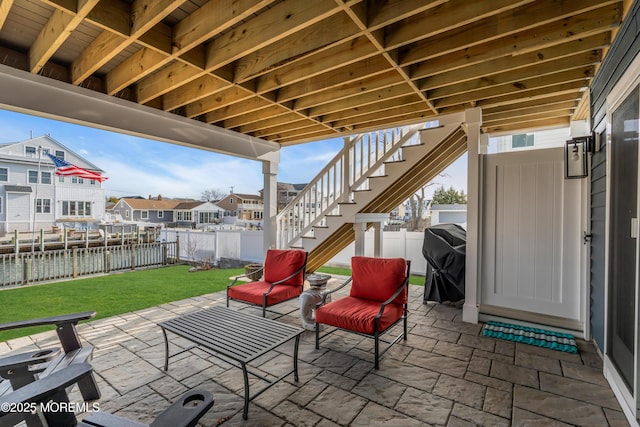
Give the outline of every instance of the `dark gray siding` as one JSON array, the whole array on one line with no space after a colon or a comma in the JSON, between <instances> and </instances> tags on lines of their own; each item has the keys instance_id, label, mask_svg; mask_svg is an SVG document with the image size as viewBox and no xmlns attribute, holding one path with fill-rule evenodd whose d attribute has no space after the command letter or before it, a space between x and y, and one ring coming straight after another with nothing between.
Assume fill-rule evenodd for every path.
<instances>
[{"instance_id":1,"label":"dark gray siding","mask_svg":"<svg viewBox=\"0 0 640 427\"><path fill-rule=\"evenodd\" d=\"M592 336L600 350L604 355L604 346L605 280L604 268L605 252L605 233L606 229L605 218L606 192L606 149L593 154L591 168L591 182L590 213L591 219L590 228L591 238L590 279L590 317Z\"/></svg>"},{"instance_id":2,"label":"dark gray siding","mask_svg":"<svg viewBox=\"0 0 640 427\"><path fill-rule=\"evenodd\" d=\"M590 290L591 331L594 339L602 352L604 343L604 310L605 288L604 266L605 260L605 206L607 198L606 189L606 149L596 152L592 158L590 210L591 210L591 231ZM605 128L606 116L606 99L608 95L640 51L640 0L635 0L617 36L591 85L591 117L592 129L602 132Z\"/></svg>"}]
</instances>

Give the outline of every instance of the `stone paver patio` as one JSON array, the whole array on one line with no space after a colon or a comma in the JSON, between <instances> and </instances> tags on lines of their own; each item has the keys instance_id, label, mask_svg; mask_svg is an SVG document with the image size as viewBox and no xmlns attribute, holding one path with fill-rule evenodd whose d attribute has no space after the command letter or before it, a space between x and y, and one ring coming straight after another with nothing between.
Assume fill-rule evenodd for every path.
<instances>
[{"instance_id":1,"label":"stone paver patio","mask_svg":"<svg viewBox=\"0 0 640 427\"><path fill-rule=\"evenodd\" d=\"M248 421L242 419L242 371L195 348L171 360L168 373L163 371L164 341L158 322L178 315L225 302L225 292L218 292L135 312L81 324L78 329L82 339L96 347L93 364L101 389L100 409L143 422L149 422L180 394L193 387L205 387L214 393L215 405L201 420L201 426L376 426L473 426L530 425L563 426L570 425L629 426L602 372L602 361L591 343L578 340L580 355L572 354L482 337L481 326L461 322L461 309L445 304L422 304L423 287L410 286L409 339L398 343L383 357L378 372L373 369L373 340L340 331L321 341L320 350L314 350L314 332L305 332L300 347L300 380L297 384L291 375L251 402ZM53 331L0 343L0 354L57 345L57 338ZM292 342L259 359L260 370L274 376L291 367ZM279 314L269 312L268 316L300 327L301 323L297 300L273 307ZM259 309L232 302L232 308L260 314ZM170 343L183 347L189 344L173 335Z\"/></svg>"}]
</instances>

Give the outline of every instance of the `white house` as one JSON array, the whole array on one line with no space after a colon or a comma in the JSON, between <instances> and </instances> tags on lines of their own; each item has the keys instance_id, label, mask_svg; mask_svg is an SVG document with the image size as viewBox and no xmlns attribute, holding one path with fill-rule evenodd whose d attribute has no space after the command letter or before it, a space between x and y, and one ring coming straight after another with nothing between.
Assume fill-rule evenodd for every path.
<instances>
[{"instance_id":1,"label":"white house","mask_svg":"<svg viewBox=\"0 0 640 427\"><path fill-rule=\"evenodd\" d=\"M45 135L24 141L0 145L0 236L15 231L31 231L50 228L58 222L88 222L99 221L104 217L105 205L104 191L99 181L69 176L56 176L54 162L45 154L50 153L55 156L81 168L100 173L104 172L98 167L49 136Z\"/></svg>"}]
</instances>

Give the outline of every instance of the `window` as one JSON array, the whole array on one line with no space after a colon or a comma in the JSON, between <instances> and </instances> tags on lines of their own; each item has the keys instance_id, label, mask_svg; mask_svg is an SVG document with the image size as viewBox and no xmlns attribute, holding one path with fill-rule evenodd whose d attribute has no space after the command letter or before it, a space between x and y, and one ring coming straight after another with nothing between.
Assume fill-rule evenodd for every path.
<instances>
[{"instance_id":1,"label":"window","mask_svg":"<svg viewBox=\"0 0 640 427\"><path fill-rule=\"evenodd\" d=\"M230 204L233 204L234 203L234 199L232 198L230 198L229 201Z\"/></svg>"},{"instance_id":2,"label":"window","mask_svg":"<svg viewBox=\"0 0 640 427\"><path fill-rule=\"evenodd\" d=\"M31 170L29 171L28 172L28 183L30 183L37 184L38 180L38 175L37 171Z\"/></svg>"},{"instance_id":3,"label":"window","mask_svg":"<svg viewBox=\"0 0 640 427\"><path fill-rule=\"evenodd\" d=\"M149 219L149 211L147 210L142 210L141 213L141 219Z\"/></svg>"},{"instance_id":4,"label":"window","mask_svg":"<svg viewBox=\"0 0 640 427\"><path fill-rule=\"evenodd\" d=\"M59 182L65 182L64 176L59 176L58 179Z\"/></svg>"},{"instance_id":5,"label":"window","mask_svg":"<svg viewBox=\"0 0 640 427\"><path fill-rule=\"evenodd\" d=\"M74 177L76 176L72 177L72 183L77 184L78 182L78 177Z\"/></svg>"},{"instance_id":6,"label":"window","mask_svg":"<svg viewBox=\"0 0 640 427\"><path fill-rule=\"evenodd\" d=\"M157 213L157 217L160 218L164 218L164 211L158 211Z\"/></svg>"},{"instance_id":7,"label":"window","mask_svg":"<svg viewBox=\"0 0 640 427\"><path fill-rule=\"evenodd\" d=\"M192 221L192 212L190 211L177 211L176 216L176 220L179 221Z\"/></svg>"},{"instance_id":8,"label":"window","mask_svg":"<svg viewBox=\"0 0 640 427\"><path fill-rule=\"evenodd\" d=\"M213 223L216 221L214 221L217 216L215 212L199 212L199 223L203 224L204 223Z\"/></svg>"},{"instance_id":9,"label":"window","mask_svg":"<svg viewBox=\"0 0 640 427\"><path fill-rule=\"evenodd\" d=\"M261 211L254 211L253 214L253 218L254 220L258 219L262 219L263 216Z\"/></svg>"},{"instance_id":10,"label":"window","mask_svg":"<svg viewBox=\"0 0 640 427\"><path fill-rule=\"evenodd\" d=\"M65 159L65 152L60 150L56 150L55 152L55 156L61 159Z\"/></svg>"},{"instance_id":11,"label":"window","mask_svg":"<svg viewBox=\"0 0 640 427\"><path fill-rule=\"evenodd\" d=\"M51 184L52 182L51 176L51 172L41 172L41 183L44 184Z\"/></svg>"},{"instance_id":12,"label":"window","mask_svg":"<svg viewBox=\"0 0 640 427\"><path fill-rule=\"evenodd\" d=\"M90 181L90 185L94 185L96 184L96 180L91 179Z\"/></svg>"},{"instance_id":13,"label":"window","mask_svg":"<svg viewBox=\"0 0 640 427\"><path fill-rule=\"evenodd\" d=\"M129 210L125 211L125 217L128 218L129 218Z\"/></svg>"},{"instance_id":14,"label":"window","mask_svg":"<svg viewBox=\"0 0 640 427\"><path fill-rule=\"evenodd\" d=\"M36 153L37 151L36 147L30 146L26 146L25 149L25 155L28 157L36 157Z\"/></svg>"},{"instance_id":15,"label":"window","mask_svg":"<svg viewBox=\"0 0 640 427\"><path fill-rule=\"evenodd\" d=\"M0 168L0 181L8 181L8 169L6 168Z\"/></svg>"},{"instance_id":16,"label":"window","mask_svg":"<svg viewBox=\"0 0 640 427\"><path fill-rule=\"evenodd\" d=\"M1 196L0 199L0 213L3 213L3 200Z\"/></svg>"},{"instance_id":17,"label":"window","mask_svg":"<svg viewBox=\"0 0 640 427\"><path fill-rule=\"evenodd\" d=\"M91 202L87 201L62 201L62 216L91 216Z\"/></svg>"},{"instance_id":18,"label":"window","mask_svg":"<svg viewBox=\"0 0 640 427\"><path fill-rule=\"evenodd\" d=\"M51 213L51 200L49 199L43 199L39 198L37 199L36 200L36 213Z\"/></svg>"},{"instance_id":19,"label":"window","mask_svg":"<svg viewBox=\"0 0 640 427\"><path fill-rule=\"evenodd\" d=\"M512 136L512 148L517 148L530 147L534 146L534 135L532 134L517 134Z\"/></svg>"}]
</instances>

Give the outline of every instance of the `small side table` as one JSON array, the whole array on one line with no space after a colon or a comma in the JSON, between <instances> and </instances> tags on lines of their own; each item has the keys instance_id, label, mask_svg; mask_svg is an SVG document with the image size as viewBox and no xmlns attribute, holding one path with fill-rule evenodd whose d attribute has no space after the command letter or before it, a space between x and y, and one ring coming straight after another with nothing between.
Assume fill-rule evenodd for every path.
<instances>
[{"instance_id":1,"label":"small side table","mask_svg":"<svg viewBox=\"0 0 640 427\"><path fill-rule=\"evenodd\" d=\"M310 283L310 288L302 293L300 296L301 315L303 327L308 330L315 331L315 315L314 313L316 305L321 301L324 293L327 292L326 285L331 276L327 274L318 274L314 273L306 277L306 280ZM330 301L331 296L329 295L326 301Z\"/></svg>"}]
</instances>

